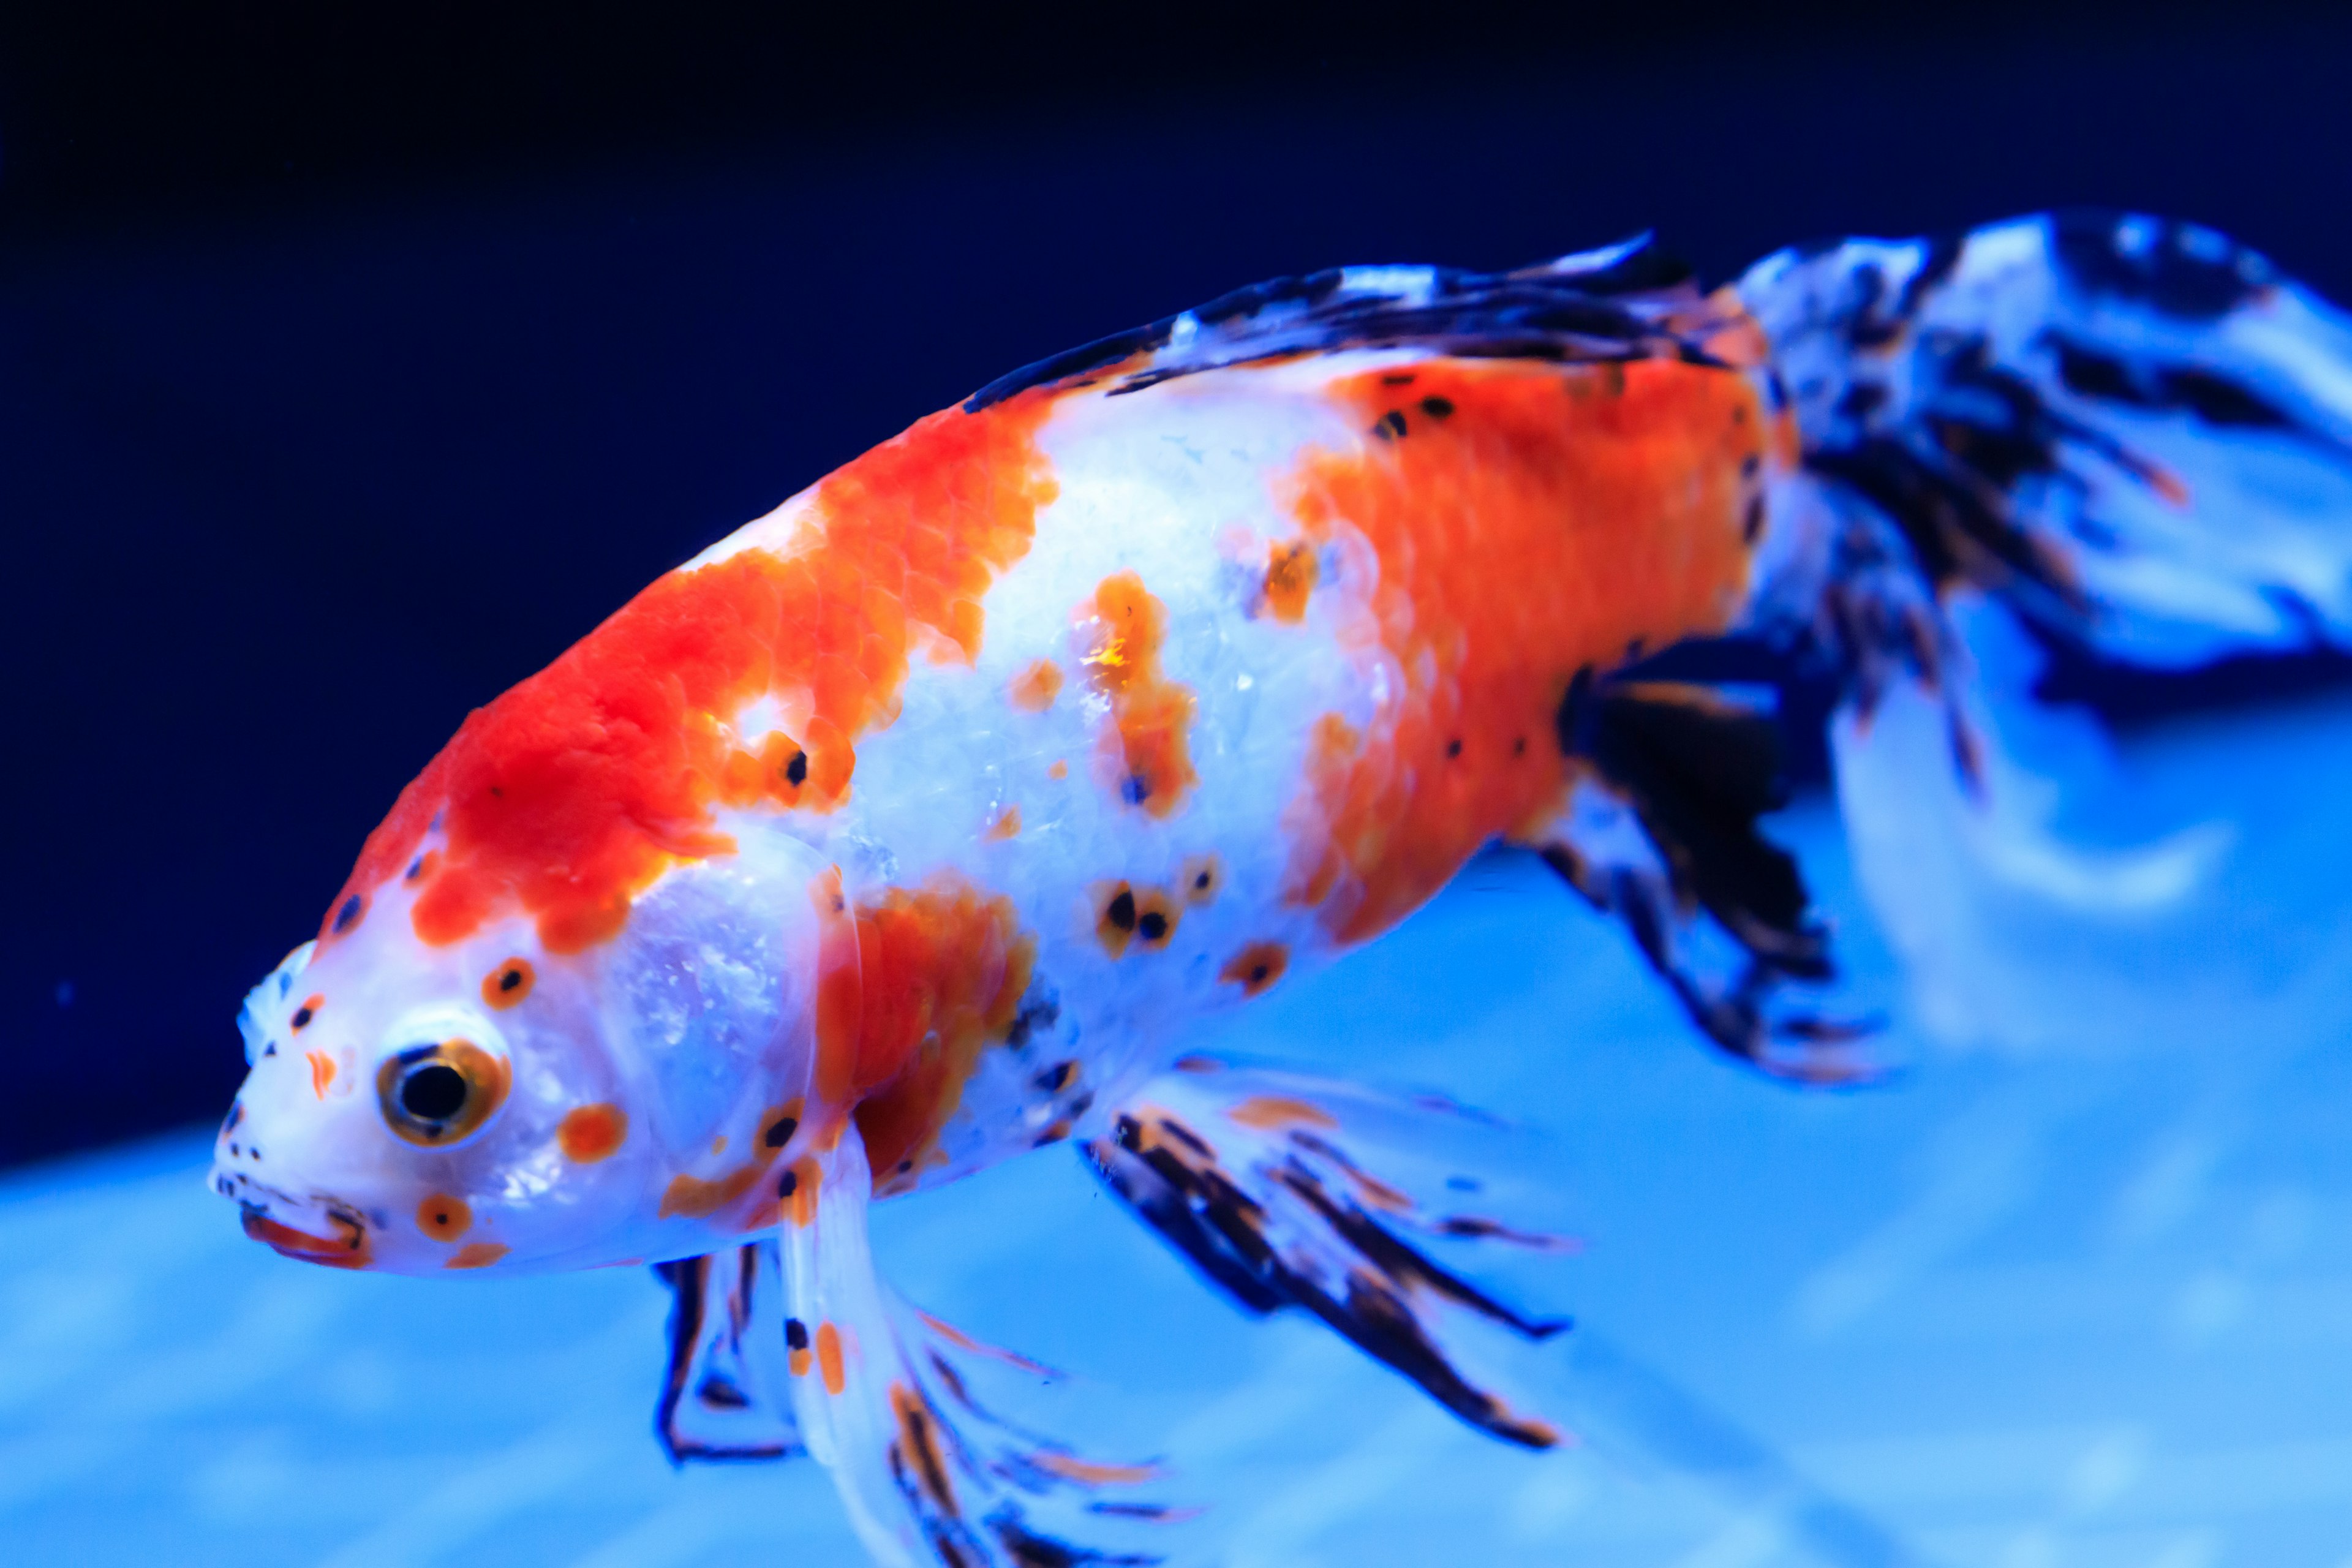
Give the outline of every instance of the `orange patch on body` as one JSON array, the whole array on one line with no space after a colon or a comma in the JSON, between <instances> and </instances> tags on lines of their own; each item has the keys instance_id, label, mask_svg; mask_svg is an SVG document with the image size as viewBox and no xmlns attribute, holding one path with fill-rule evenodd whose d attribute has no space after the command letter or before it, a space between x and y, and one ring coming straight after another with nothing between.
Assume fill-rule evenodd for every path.
<instances>
[{"instance_id":1,"label":"orange patch on body","mask_svg":"<svg viewBox=\"0 0 2352 1568\"><path fill-rule=\"evenodd\" d=\"M1059 781L1066 778L1068 770L1066 761L1057 760L1047 768L1048 778Z\"/></svg>"},{"instance_id":2,"label":"orange patch on body","mask_svg":"<svg viewBox=\"0 0 2352 1568\"><path fill-rule=\"evenodd\" d=\"M1226 1113L1231 1121L1247 1128L1270 1131L1297 1124L1329 1129L1338 1126L1337 1119L1311 1102L1286 1096L1257 1095L1243 1100Z\"/></svg>"},{"instance_id":3,"label":"orange patch on body","mask_svg":"<svg viewBox=\"0 0 2352 1568\"><path fill-rule=\"evenodd\" d=\"M656 1217L706 1218L744 1196L756 1185L766 1169L766 1162L753 1161L713 1179L680 1173L666 1187Z\"/></svg>"},{"instance_id":4,"label":"orange patch on body","mask_svg":"<svg viewBox=\"0 0 2352 1568\"><path fill-rule=\"evenodd\" d=\"M820 1324L815 1335L815 1355L825 1389L829 1394L839 1395L845 1386L845 1371L841 1337L835 1326L829 1321Z\"/></svg>"},{"instance_id":5,"label":"orange patch on body","mask_svg":"<svg viewBox=\"0 0 2352 1568\"><path fill-rule=\"evenodd\" d=\"M337 1064L323 1051L313 1049L306 1053L315 1097L323 1100L337 1073Z\"/></svg>"},{"instance_id":6,"label":"orange patch on body","mask_svg":"<svg viewBox=\"0 0 2352 1568\"><path fill-rule=\"evenodd\" d=\"M1057 666L1050 660L1039 659L1024 668L1013 680L1008 689L1008 699L1014 707L1028 712L1042 712L1050 708L1056 698L1063 683L1063 676Z\"/></svg>"},{"instance_id":7,"label":"orange patch on body","mask_svg":"<svg viewBox=\"0 0 2352 1568\"><path fill-rule=\"evenodd\" d=\"M1288 955L1287 947L1278 942L1261 942L1247 946L1228 962L1220 973L1220 981L1243 985L1246 996L1255 997L1269 988L1281 978L1287 966Z\"/></svg>"},{"instance_id":8,"label":"orange patch on body","mask_svg":"<svg viewBox=\"0 0 2352 1568\"><path fill-rule=\"evenodd\" d=\"M1266 607L1276 619L1294 624L1303 621L1313 587L1318 580L1318 569L1313 545L1303 540L1272 545L1263 589Z\"/></svg>"},{"instance_id":9,"label":"orange patch on body","mask_svg":"<svg viewBox=\"0 0 2352 1568\"><path fill-rule=\"evenodd\" d=\"M472 1220L469 1205L462 1199L446 1194L434 1194L424 1200L418 1206L416 1216L420 1231L436 1240L453 1243L470 1228Z\"/></svg>"},{"instance_id":10,"label":"orange patch on body","mask_svg":"<svg viewBox=\"0 0 2352 1568\"><path fill-rule=\"evenodd\" d=\"M511 1250L509 1247L496 1243L476 1242L463 1247L445 1262L444 1268L449 1269L473 1269L491 1266L506 1257Z\"/></svg>"},{"instance_id":11,"label":"orange patch on body","mask_svg":"<svg viewBox=\"0 0 2352 1568\"><path fill-rule=\"evenodd\" d=\"M857 738L894 721L914 648L970 663L982 646L982 595L1031 545L1035 513L1057 488L1033 438L1054 402L1041 390L969 415L955 407L927 418L822 480L796 535L783 550L751 549L661 578L549 667L473 714L372 835L335 908L399 874L436 817L446 843L411 913L415 932L430 944L454 943L509 908L530 915L550 952L574 952L612 937L625 923L631 900L668 865L727 852L732 844L714 827L713 804L751 791L778 804L829 811L847 797ZM736 742L731 723L748 704L771 694L793 716L797 740L771 736L754 752Z\"/></svg>"},{"instance_id":12,"label":"orange patch on body","mask_svg":"<svg viewBox=\"0 0 2352 1568\"><path fill-rule=\"evenodd\" d=\"M999 841L1011 840L1018 836L1022 826L1021 812L1017 805L1006 806L985 833L985 838Z\"/></svg>"},{"instance_id":13,"label":"orange patch on body","mask_svg":"<svg viewBox=\"0 0 2352 1568\"><path fill-rule=\"evenodd\" d=\"M566 1158L576 1163L594 1163L611 1156L626 1140L627 1114L617 1106L608 1103L597 1103L578 1107L566 1113L557 1129L558 1145Z\"/></svg>"},{"instance_id":14,"label":"orange patch on body","mask_svg":"<svg viewBox=\"0 0 2352 1568\"><path fill-rule=\"evenodd\" d=\"M1160 819L1172 816L1197 778L1190 759L1188 733L1197 705L1191 691L1166 678L1160 666L1168 613L1135 572L1126 570L1104 580L1082 615L1093 624L1093 647L1083 661L1093 689L1109 699L1113 726L1105 735L1104 759L1110 784L1123 800Z\"/></svg>"},{"instance_id":15,"label":"orange patch on body","mask_svg":"<svg viewBox=\"0 0 2352 1568\"><path fill-rule=\"evenodd\" d=\"M1561 802L1569 779L1553 729L1557 708L1574 674L1729 626L1748 586L1742 466L1766 441L1756 390L1738 373L1658 358L1622 364L1560 367L1440 360L1420 365L1411 387L1389 385L1378 371L1335 381L1327 392L1365 427L1400 433L1307 456L1289 482L1294 512L1310 541L1352 530L1370 544L1380 565L1369 608L1403 683L1362 736L1333 714L1318 729L1302 797L1286 820L1297 839L1286 897L1320 910L1328 928L1344 942L1371 937L1428 899L1486 841L1531 827Z\"/></svg>"},{"instance_id":16,"label":"orange patch on body","mask_svg":"<svg viewBox=\"0 0 2352 1568\"><path fill-rule=\"evenodd\" d=\"M1204 906L1213 901L1223 884L1223 871L1218 857L1213 854L1191 857L1181 868L1179 889L1186 901L1193 906Z\"/></svg>"},{"instance_id":17,"label":"orange patch on body","mask_svg":"<svg viewBox=\"0 0 2352 1568\"><path fill-rule=\"evenodd\" d=\"M1031 979L1036 942L1022 932L1011 900L985 894L950 872L913 890L892 889L856 914L862 992L851 1095L878 1194L904 1189L935 1147L936 1135L953 1113L983 1047L1005 1039Z\"/></svg>"},{"instance_id":18,"label":"orange patch on body","mask_svg":"<svg viewBox=\"0 0 2352 1568\"><path fill-rule=\"evenodd\" d=\"M805 1348L796 1348L790 1351L788 1356L789 1370L792 1376L806 1376L810 1371L813 1363L813 1352Z\"/></svg>"}]
</instances>

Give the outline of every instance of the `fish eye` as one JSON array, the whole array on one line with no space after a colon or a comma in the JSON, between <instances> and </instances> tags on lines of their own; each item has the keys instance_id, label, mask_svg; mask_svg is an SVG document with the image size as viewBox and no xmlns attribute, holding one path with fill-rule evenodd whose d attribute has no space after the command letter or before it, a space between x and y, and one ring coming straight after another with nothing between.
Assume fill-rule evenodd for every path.
<instances>
[{"instance_id":1,"label":"fish eye","mask_svg":"<svg viewBox=\"0 0 2352 1568\"><path fill-rule=\"evenodd\" d=\"M462 1038L411 1046L388 1057L378 1072L379 1102L387 1126L403 1140L424 1147L446 1147L463 1141L485 1124L504 1100L510 1079L504 1060Z\"/></svg>"}]
</instances>

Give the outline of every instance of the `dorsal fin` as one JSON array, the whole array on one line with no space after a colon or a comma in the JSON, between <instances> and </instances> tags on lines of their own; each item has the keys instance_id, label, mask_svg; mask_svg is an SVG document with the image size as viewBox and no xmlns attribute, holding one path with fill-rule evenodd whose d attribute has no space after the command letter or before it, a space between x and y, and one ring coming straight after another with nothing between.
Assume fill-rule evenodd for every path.
<instances>
[{"instance_id":1,"label":"dorsal fin","mask_svg":"<svg viewBox=\"0 0 2352 1568\"><path fill-rule=\"evenodd\" d=\"M1501 274L1426 266L1339 267L1240 288L1196 308L1034 363L982 387L963 405L971 413L1032 388L1116 374L1112 395L1137 392L1172 378L1297 354L1409 345L1466 357L1587 362L1671 355L1706 360L1703 341L1730 319L1700 295L1686 267L1664 253L1645 236Z\"/></svg>"}]
</instances>

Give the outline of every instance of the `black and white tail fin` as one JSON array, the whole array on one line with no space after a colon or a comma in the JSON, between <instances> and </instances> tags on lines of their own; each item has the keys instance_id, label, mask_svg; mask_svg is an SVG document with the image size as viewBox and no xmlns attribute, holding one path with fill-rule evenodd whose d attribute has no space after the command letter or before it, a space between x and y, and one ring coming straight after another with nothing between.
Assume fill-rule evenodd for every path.
<instances>
[{"instance_id":1,"label":"black and white tail fin","mask_svg":"<svg viewBox=\"0 0 2352 1568\"><path fill-rule=\"evenodd\" d=\"M1797 426L1802 462L1775 490L1748 633L1809 651L1837 688L1832 752L1858 876L1912 973L1941 972L1944 995L1964 1013L1991 935L2037 907L2138 921L2227 880L2229 829L2198 816L2122 844L2057 826L2105 766L2107 737L2075 688L2117 678L2161 685L2226 659L2339 662L2352 644L2352 319L2214 231L2136 215L2055 214L2003 222L1951 240L1856 240L1776 254L1748 271L1736 290L1769 342L1769 372Z\"/></svg>"}]
</instances>

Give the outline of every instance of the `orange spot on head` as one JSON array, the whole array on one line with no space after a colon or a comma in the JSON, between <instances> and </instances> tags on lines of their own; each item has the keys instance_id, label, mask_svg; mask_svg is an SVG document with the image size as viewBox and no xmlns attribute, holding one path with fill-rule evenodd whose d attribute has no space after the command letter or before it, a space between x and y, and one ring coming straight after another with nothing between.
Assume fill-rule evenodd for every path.
<instances>
[{"instance_id":1,"label":"orange spot on head","mask_svg":"<svg viewBox=\"0 0 2352 1568\"><path fill-rule=\"evenodd\" d=\"M1227 1113L1229 1119L1239 1125L1259 1130L1274 1130L1288 1126L1302 1125L1328 1129L1339 1125L1335 1117L1310 1102L1288 1096L1252 1095L1233 1107Z\"/></svg>"},{"instance_id":2,"label":"orange spot on head","mask_svg":"<svg viewBox=\"0 0 2352 1568\"><path fill-rule=\"evenodd\" d=\"M467 1244L447 1259L443 1268L449 1269L471 1269L488 1267L498 1262L509 1253L510 1247L499 1244L485 1242Z\"/></svg>"},{"instance_id":3,"label":"orange spot on head","mask_svg":"<svg viewBox=\"0 0 2352 1568\"><path fill-rule=\"evenodd\" d=\"M1104 763L1111 784L1123 801L1160 818L1173 815L1197 779L1189 756L1189 731L1197 705L1190 690L1164 677L1160 665L1167 619L1165 606L1147 591L1139 574L1127 570L1104 580L1082 616L1093 624L1094 650L1084 659L1094 689L1110 699L1113 725L1105 734Z\"/></svg>"},{"instance_id":4,"label":"orange spot on head","mask_svg":"<svg viewBox=\"0 0 2352 1568\"><path fill-rule=\"evenodd\" d=\"M1043 712L1052 706L1063 683L1063 677L1057 666L1049 660L1040 659L1024 668L1013 680L1008 689L1008 699L1015 708L1031 712Z\"/></svg>"},{"instance_id":5,"label":"orange spot on head","mask_svg":"<svg viewBox=\"0 0 2352 1568\"><path fill-rule=\"evenodd\" d=\"M322 994L313 994L303 1001L293 1013L289 1021L289 1027L292 1032L299 1032L307 1026L323 1007L325 999Z\"/></svg>"},{"instance_id":6,"label":"orange spot on head","mask_svg":"<svg viewBox=\"0 0 2352 1568\"><path fill-rule=\"evenodd\" d=\"M1213 853L1192 857L1185 861L1181 872L1179 889L1185 901L1196 907L1212 903L1223 886L1223 871L1219 858Z\"/></svg>"},{"instance_id":7,"label":"orange spot on head","mask_svg":"<svg viewBox=\"0 0 2352 1568\"><path fill-rule=\"evenodd\" d=\"M1287 966L1287 949L1284 944L1273 942L1261 942L1247 946L1225 965L1219 977L1223 982L1242 984L1245 995L1253 997L1260 994L1281 978Z\"/></svg>"},{"instance_id":8,"label":"orange spot on head","mask_svg":"<svg viewBox=\"0 0 2352 1568\"><path fill-rule=\"evenodd\" d=\"M1068 770L1066 761L1057 760L1049 766L1047 771L1049 778L1058 781L1066 778Z\"/></svg>"},{"instance_id":9,"label":"orange spot on head","mask_svg":"<svg viewBox=\"0 0 2352 1568\"><path fill-rule=\"evenodd\" d=\"M840 1395L845 1385L845 1371L841 1336L835 1325L829 1321L820 1324L815 1336L815 1352L824 1387L829 1394Z\"/></svg>"},{"instance_id":10,"label":"orange spot on head","mask_svg":"<svg viewBox=\"0 0 2352 1568\"><path fill-rule=\"evenodd\" d=\"M1278 620L1297 624L1304 619L1310 594L1318 579L1318 569L1313 545L1303 540L1272 545L1263 591L1267 609Z\"/></svg>"},{"instance_id":11,"label":"orange spot on head","mask_svg":"<svg viewBox=\"0 0 2352 1568\"><path fill-rule=\"evenodd\" d=\"M529 961L515 956L506 961L483 980L481 990L484 1001L494 1009L503 1010L518 1005L529 996L535 984L535 972Z\"/></svg>"},{"instance_id":12,"label":"orange spot on head","mask_svg":"<svg viewBox=\"0 0 2352 1568\"><path fill-rule=\"evenodd\" d=\"M988 839L1001 841L1013 839L1019 835L1022 826L1021 811L1016 804L1003 808L984 836Z\"/></svg>"},{"instance_id":13,"label":"orange spot on head","mask_svg":"<svg viewBox=\"0 0 2352 1568\"><path fill-rule=\"evenodd\" d=\"M566 1158L576 1163L593 1163L606 1159L620 1148L627 1134L627 1116L617 1105L601 1102L574 1108L562 1118L557 1129L557 1142Z\"/></svg>"},{"instance_id":14,"label":"orange spot on head","mask_svg":"<svg viewBox=\"0 0 2352 1568\"><path fill-rule=\"evenodd\" d=\"M314 1049L306 1053L306 1059L310 1068L314 1095L320 1100L324 1099L337 1073L337 1065L325 1052Z\"/></svg>"},{"instance_id":15,"label":"orange spot on head","mask_svg":"<svg viewBox=\"0 0 2352 1568\"><path fill-rule=\"evenodd\" d=\"M1303 793L1285 820L1296 844L1286 897L1316 909L1340 941L1358 941L1384 929L1439 889L1476 848L1553 808L1567 790L1566 763L1553 744L1513 745L1530 735L1549 737L1560 696L1580 668L1612 667L1636 641L1652 648L1726 628L1738 610L1749 582L1742 462L1755 452L1760 405L1748 378L1734 371L1660 359L1591 367L1440 360L1422 363L1408 394L1372 372L1333 380L1326 395L1390 437L1308 454L1290 478L1292 508L1308 542L1360 535L1378 559L1370 611L1402 685L1355 747L1318 733Z\"/></svg>"},{"instance_id":16,"label":"orange spot on head","mask_svg":"<svg viewBox=\"0 0 2352 1568\"><path fill-rule=\"evenodd\" d=\"M472 715L371 837L327 924L372 889L401 875L436 818L446 835L440 865L424 884L410 916L417 935L434 945L456 942L509 908L531 916L549 952L574 952L616 934L634 898L669 865L728 851L731 843L715 829L711 807L742 784L731 725L748 704L771 695L806 716L795 739L761 751L766 793L810 810L833 810L847 796L858 738L895 720L911 651L923 644L968 663L981 647L982 595L1031 546L1035 511L1056 493L1049 467L1033 441L1054 397L1041 390L970 415L956 407L931 416L829 476L815 490L798 535L781 550L751 549L661 578L551 665ZM805 753L793 784L785 743Z\"/></svg>"},{"instance_id":17,"label":"orange spot on head","mask_svg":"<svg viewBox=\"0 0 2352 1568\"><path fill-rule=\"evenodd\" d=\"M464 1200L451 1195L436 1194L423 1200L416 1212L417 1224L423 1233L436 1241L454 1242L465 1234L472 1225L470 1207Z\"/></svg>"}]
</instances>

